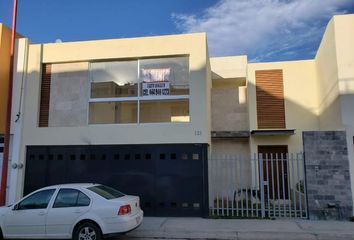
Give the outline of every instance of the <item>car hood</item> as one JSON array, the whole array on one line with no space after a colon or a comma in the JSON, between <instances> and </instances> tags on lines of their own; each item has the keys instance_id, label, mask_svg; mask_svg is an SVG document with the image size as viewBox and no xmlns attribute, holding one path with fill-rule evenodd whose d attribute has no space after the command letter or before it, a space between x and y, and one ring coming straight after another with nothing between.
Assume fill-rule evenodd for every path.
<instances>
[{"instance_id":1,"label":"car hood","mask_svg":"<svg viewBox=\"0 0 354 240\"><path fill-rule=\"evenodd\" d=\"M0 215L6 212L10 209L11 206L3 206L5 207L0 207Z\"/></svg>"}]
</instances>

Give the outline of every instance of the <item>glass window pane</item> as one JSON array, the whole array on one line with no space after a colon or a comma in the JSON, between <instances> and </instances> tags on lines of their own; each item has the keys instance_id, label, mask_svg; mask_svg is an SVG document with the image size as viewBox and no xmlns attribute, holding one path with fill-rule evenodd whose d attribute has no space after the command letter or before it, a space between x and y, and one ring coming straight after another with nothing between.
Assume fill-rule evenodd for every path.
<instances>
[{"instance_id":1,"label":"glass window pane","mask_svg":"<svg viewBox=\"0 0 354 240\"><path fill-rule=\"evenodd\" d=\"M167 58L145 59L139 60L140 71L141 89L141 96L153 96L176 95L189 95L189 57L173 57L171 58Z\"/></svg>"},{"instance_id":2,"label":"glass window pane","mask_svg":"<svg viewBox=\"0 0 354 240\"><path fill-rule=\"evenodd\" d=\"M119 198L124 196L126 195L117 190L113 188L107 186L101 185L96 185L98 186L89 187L88 189L93 192L103 197L104 198L109 199L107 200Z\"/></svg>"},{"instance_id":3,"label":"glass window pane","mask_svg":"<svg viewBox=\"0 0 354 240\"><path fill-rule=\"evenodd\" d=\"M189 100L160 100L158 101L140 101L140 123L166 122L190 122L189 109Z\"/></svg>"},{"instance_id":4,"label":"glass window pane","mask_svg":"<svg viewBox=\"0 0 354 240\"><path fill-rule=\"evenodd\" d=\"M77 206L89 206L90 204L90 200L86 195L81 192L79 192L79 198L78 196Z\"/></svg>"},{"instance_id":5,"label":"glass window pane","mask_svg":"<svg viewBox=\"0 0 354 240\"><path fill-rule=\"evenodd\" d=\"M127 102L102 102L90 103L89 112L89 124L101 124L124 123L137 123L137 102L135 101Z\"/></svg>"},{"instance_id":6,"label":"glass window pane","mask_svg":"<svg viewBox=\"0 0 354 240\"><path fill-rule=\"evenodd\" d=\"M53 208L74 207L76 206L77 201L79 192L78 190L70 189L61 189L58 194L56 198L54 203Z\"/></svg>"},{"instance_id":7,"label":"glass window pane","mask_svg":"<svg viewBox=\"0 0 354 240\"><path fill-rule=\"evenodd\" d=\"M101 62L91 63L90 69L91 83L91 98L99 98L122 97L127 97L138 96L138 61L115 61L113 62Z\"/></svg>"},{"instance_id":8,"label":"glass window pane","mask_svg":"<svg viewBox=\"0 0 354 240\"><path fill-rule=\"evenodd\" d=\"M49 202L52 197L52 196L55 191L54 189L49 189L51 190L44 190L36 193L28 197L19 203L18 208L18 210L33 209L43 209L47 208Z\"/></svg>"}]
</instances>

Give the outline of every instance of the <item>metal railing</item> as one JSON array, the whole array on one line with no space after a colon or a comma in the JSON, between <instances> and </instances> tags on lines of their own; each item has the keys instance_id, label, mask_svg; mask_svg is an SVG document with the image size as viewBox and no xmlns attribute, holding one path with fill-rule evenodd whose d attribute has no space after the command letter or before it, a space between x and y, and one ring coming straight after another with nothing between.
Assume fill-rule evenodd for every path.
<instances>
[{"instance_id":1,"label":"metal railing","mask_svg":"<svg viewBox=\"0 0 354 240\"><path fill-rule=\"evenodd\" d=\"M209 203L210 215L215 216L257 218L307 218L307 209L306 186L304 167L304 160L302 152L295 154L255 154L251 157L243 155L212 155L209 161Z\"/></svg>"}]
</instances>

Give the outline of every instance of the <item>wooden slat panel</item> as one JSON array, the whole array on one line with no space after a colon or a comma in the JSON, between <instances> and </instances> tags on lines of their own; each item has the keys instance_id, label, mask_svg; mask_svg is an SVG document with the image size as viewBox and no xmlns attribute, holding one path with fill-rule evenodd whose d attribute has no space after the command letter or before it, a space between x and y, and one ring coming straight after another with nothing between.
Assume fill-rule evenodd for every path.
<instances>
[{"instance_id":1,"label":"wooden slat panel","mask_svg":"<svg viewBox=\"0 0 354 240\"><path fill-rule=\"evenodd\" d=\"M42 74L41 93L40 106L39 123L39 127L48 127L49 111L50 92L51 78L51 64L45 64L43 65Z\"/></svg>"},{"instance_id":2,"label":"wooden slat panel","mask_svg":"<svg viewBox=\"0 0 354 240\"><path fill-rule=\"evenodd\" d=\"M276 128L285 128L285 110L284 101L283 78L283 73L281 69L274 70L256 70L256 93L257 115L258 127L259 129Z\"/></svg>"}]
</instances>

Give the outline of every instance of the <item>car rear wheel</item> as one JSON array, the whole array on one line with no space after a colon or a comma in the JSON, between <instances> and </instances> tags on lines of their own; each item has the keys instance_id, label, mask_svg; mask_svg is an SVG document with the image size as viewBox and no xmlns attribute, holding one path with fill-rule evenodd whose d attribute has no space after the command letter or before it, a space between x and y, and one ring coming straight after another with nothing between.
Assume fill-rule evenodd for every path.
<instances>
[{"instance_id":1,"label":"car rear wheel","mask_svg":"<svg viewBox=\"0 0 354 240\"><path fill-rule=\"evenodd\" d=\"M100 229L95 224L88 222L80 225L76 230L74 234L73 240L101 240L102 238Z\"/></svg>"}]
</instances>

